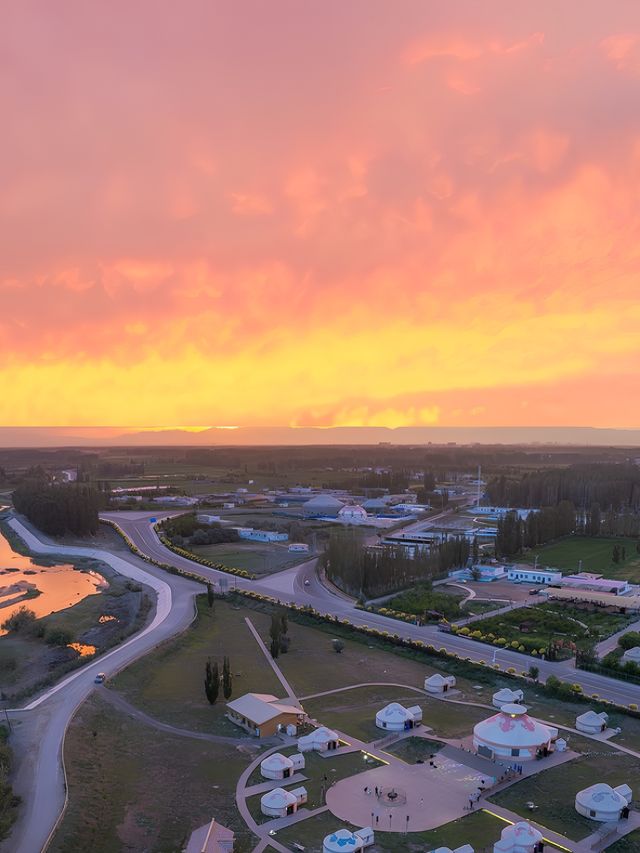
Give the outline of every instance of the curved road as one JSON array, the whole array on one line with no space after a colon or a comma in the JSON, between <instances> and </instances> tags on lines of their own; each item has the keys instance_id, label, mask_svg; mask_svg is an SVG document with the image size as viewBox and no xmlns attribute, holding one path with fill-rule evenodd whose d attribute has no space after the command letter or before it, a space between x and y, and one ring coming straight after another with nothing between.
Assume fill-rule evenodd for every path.
<instances>
[{"instance_id":1,"label":"curved road","mask_svg":"<svg viewBox=\"0 0 640 853\"><path fill-rule=\"evenodd\" d=\"M104 517L116 521L140 550L152 558L200 575L207 580L219 585L221 579L230 586L258 591L289 603L308 604L321 612L347 620L355 626L367 625L454 652L462 658L499 664L502 669L513 667L519 672L527 670L532 663L538 666L541 681L553 674L565 681L580 684L587 695L595 694L623 705L634 703L640 705L640 686L593 673L575 669L572 661L550 662L532 658L524 654L479 643L461 636L442 632L435 626L416 626L357 609L352 601L333 593L321 583L315 570L315 559L279 573L252 581L237 579L216 570L207 568L175 554L162 545L149 521L149 513L105 513Z\"/></svg>"},{"instance_id":2,"label":"curved road","mask_svg":"<svg viewBox=\"0 0 640 853\"><path fill-rule=\"evenodd\" d=\"M146 627L117 647L72 673L24 707L9 712L13 728L12 745L21 759L14 780L14 791L23 797L23 806L10 838L0 846L1 853L37 853L43 849L56 825L65 804L65 788L61 757L62 746L67 726L77 708L93 690L95 674L101 672L112 675L166 639L185 629L194 618L194 595L203 588L195 582L167 573L132 556L116 555L99 549L54 545L41 541L15 517L8 523L34 553L89 557L101 560L123 575L152 588L157 596L154 616Z\"/></svg>"},{"instance_id":3,"label":"curved road","mask_svg":"<svg viewBox=\"0 0 640 853\"><path fill-rule=\"evenodd\" d=\"M76 709L94 688L93 679L98 671L113 674L153 648L159 643L185 629L194 617L194 595L202 589L198 583L166 572L131 555L117 555L101 549L65 546L43 542L14 517L8 522L34 553L92 557L104 561L119 573L151 587L157 595L156 612L150 624L123 644L71 674L23 708L10 712L12 721L21 723L15 727L13 742L22 759L14 781L14 790L24 798L24 805L10 839L0 846L0 853L37 853L43 849L56 825L65 802L64 779L60 758L66 728ZM103 513L102 518L116 522L143 554L199 576L215 585L255 590L289 603L308 604L321 612L346 620L355 626L367 625L457 653L460 657L496 663L503 669L514 667L519 671L528 669L532 662L531 657L503 649L495 649L462 637L441 632L434 626L414 626L357 609L352 601L325 588L316 573L316 557L292 569L252 581L241 579L190 561L171 552L161 544L150 521L152 514L143 512ZM536 660L543 681L552 673L565 680L579 683L587 694L595 693L621 704L640 703L640 686L573 669L571 662L555 663ZM154 517L164 517L175 513L161 513Z\"/></svg>"}]
</instances>

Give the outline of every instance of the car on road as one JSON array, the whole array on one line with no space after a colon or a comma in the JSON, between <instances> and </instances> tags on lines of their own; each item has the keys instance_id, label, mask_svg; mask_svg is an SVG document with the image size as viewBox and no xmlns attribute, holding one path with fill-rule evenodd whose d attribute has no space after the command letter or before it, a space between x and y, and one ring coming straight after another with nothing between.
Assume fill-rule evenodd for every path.
<instances>
[{"instance_id":1,"label":"car on road","mask_svg":"<svg viewBox=\"0 0 640 853\"><path fill-rule=\"evenodd\" d=\"M94 680L94 684L102 684L105 682L106 678L106 674L104 673L99 673L95 676Z\"/></svg>"},{"instance_id":2,"label":"car on road","mask_svg":"<svg viewBox=\"0 0 640 853\"><path fill-rule=\"evenodd\" d=\"M309 578L304 580L304 585L307 586L311 585L310 584Z\"/></svg>"}]
</instances>

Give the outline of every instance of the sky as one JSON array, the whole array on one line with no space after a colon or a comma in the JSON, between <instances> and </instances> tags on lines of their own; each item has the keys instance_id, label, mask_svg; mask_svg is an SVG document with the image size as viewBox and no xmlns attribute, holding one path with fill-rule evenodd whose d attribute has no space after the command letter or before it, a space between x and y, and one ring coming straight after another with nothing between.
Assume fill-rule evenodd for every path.
<instances>
[{"instance_id":1,"label":"sky","mask_svg":"<svg viewBox=\"0 0 640 853\"><path fill-rule=\"evenodd\" d=\"M640 216L640 4L635 0L543 0L505 4L502 0L269 0L133 0L108 2L8 0L0 33L0 424L6 426L240 426L247 427L564 426L640 428Z\"/></svg>"}]
</instances>

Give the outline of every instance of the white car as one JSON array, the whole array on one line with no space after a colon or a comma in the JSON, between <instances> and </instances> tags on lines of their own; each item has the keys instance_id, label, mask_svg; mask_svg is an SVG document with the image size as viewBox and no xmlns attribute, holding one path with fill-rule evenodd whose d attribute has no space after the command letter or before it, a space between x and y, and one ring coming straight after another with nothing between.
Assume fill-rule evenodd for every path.
<instances>
[{"instance_id":1,"label":"white car","mask_svg":"<svg viewBox=\"0 0 640 853\"><path fill-rule=\"evenodd\" d=\"M309 578L304 580L304 585L307 586L311 585L310 584Z\"/></svg>"}]
</instances>

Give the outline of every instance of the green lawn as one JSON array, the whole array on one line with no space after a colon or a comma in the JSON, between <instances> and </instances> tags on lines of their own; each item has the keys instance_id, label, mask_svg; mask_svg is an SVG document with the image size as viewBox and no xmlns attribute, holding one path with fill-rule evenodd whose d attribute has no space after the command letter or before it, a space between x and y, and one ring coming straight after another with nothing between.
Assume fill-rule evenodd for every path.
<instances>
[{"instance_id":1,"label":"green lawn","mask_svg":"<svg viewBox=\"0 0 640 853\"><path fill-rule=\"evenodd\" d=\"M198 596L198 619L179 637L166 643L126 669L110 682L110 686L123 694L128 700L158 719L180 727L240 737L244 733L224 717L225 703L222 695L213 707L208 704L203 687L205 666L208 656L218 661L221 668L224 655L229 656L233 678L233 698L248 692L263 692L283 696L283 690L243 619L247 614L263 635L267 637L270 620L265 614L237 609L225 602L217 599L213 612L207 607L206 596Z\"/></svg>"},{"instance_id":2,"label":"green lawn","mask_svg":"<svg viewBox=\"0 0 640 853\"><path fill-rule=\"evenodd\" d=\"M505 606L506 602L502 601L471 599L461 607L461 616L470 615L474 615L491 612Z\"/></svg>"},{"instance_id":3,"label":"green lawn","mask_svg":"<svg viewBox=\"0 0 640 853\"><path fill-rule=\"evenodd\" d=\"M408 737L386 748L385 751L394 755L409 764L414 764L420 761L428 760L432 754L436 753L446 745L443 742L431 740L426 738L416 737Z\"/></svg>"},{"instance_id":4,"label":"green lawn","mask_svg":"<svg viewBox=\"0 0 640 853\"><path fill-rule=\"evenodd\" d=\"M433 589L428 585L416 585L412 589L405 591L385 602L384 607L407 613L413 614L423 617L426 611L436 611L443 614L449 620L454 620L464 615L460 607L460 601L463 597L461 593L443 592Z\"/></svg>"},{"instance_id":5,"label":"green lawn","mask_svg":"<svg viewBox=\"0 0 640 853\"><path fill-rule=\"evenodd\" d=\"M579 561L582 560L582 570L601 573L607 577L627 579L640 582L640 555L636 550L636 540L629 538L598 538L571 536L528 552L521 560L533 563L537 555L539 565L556 568L567 574L579 571ZM617 564L612 561L612 553L615 545L626 548L626 559Z\"/></svg>"},{"instance_id":6,"label":"green lawn","mask_svg":"<svg viewBox=\"0 0 640 853\"><path fill-rule=\"evenodd\" d=\"M158 853L172 853L182 849L191 832L209 821L213 815L237 833L236 851L250 851L255 843L235 807L234 794L236 780L251 758L233 747L172 736L150 729L115 710L94 695L83 704L73 720L66 736L65 755L69 787L69 804L51 847L52 853L87 850L103 853L119 853L124 850L152 850Z\"/></svg>"},{"instance_id":7,"label":"green lawn","mask_svg":"<svg viewBox=\"0 0 640 853\"><path fill-rule=\"evenodd\" d=\"M305 560L309 559L310 554L289 553L286 544L248 543L233 543L201 546L189 546L189 550L201 557L220 562L229 567L245 569L258 574L264 574L290 567L296 565Z\"/></svg>"},{"instance_id":8,"label":"green lawn","mask_svg":"<svg viewBox=\"0 0 640 853\"><path fill-rule=\"evenodd\" d=\"M523 646L526 651L545 649L552 640L567 640L578 644L597 642L620 630L635 620L636 615L609 613L600 608L580 607L566 603L557 603L549 602L524 608L520 608L475 622L468 629L472 631L480 631L485 636L490 634L506 640L508 645L514 642Z\"/></svg>"},{"instance_id":9,"label":"green lawn","mask_svg":"<svg viewBox=\"0 0 640 853\"><path fill-rule=\"evenodd\" d=\"M385 853L423 853L438 846L448 846L452 849L465 843L472 843L476 850L489 849L492 844L499 839L504 823L486 812L479 811L433 830L406 834L381 832L376 835L376 842L371 851L385 851ZM276 839L290 847L294 843L302 845L307 853L321 853L323 837L346 824L333 816L329 811L277 832ZM357 827L349 826L352 830Z\"/></svg>"},{"instance_id":10,"label":"green lawn","mask_svg":"<svg viewBox=\"0 0 640 853\"><path fill-rule=\"evenodd\" d=\"M365 687L304 702L305 708L309 714L323 723L367 742L382 739L386 733L375 726L375 713L390 702L397 701L405 705L419 705L423 710L423 725L432 729L435 735L447 738L455 738L469 735L474 724L487 717L488 713L485 709L453 704L404 691L400 688L382 687Z\"/></svg>"},{"instance_id":11,"label":"green lawn","mask_svg":"<svg viewBox=\"0 0 640 853\"><path fill-rule=\"evenodd\" d=\"M625 837L617 841L609 847L607 849L608 853L637 853L640 849L640 830L635 830Z\"/></svg>"},{"instance_id":12,"label":"green lawn","mask_svg":"<svg viewBox=\"0 0 640 853\"><path fill-rule=\"evenodd\" d=\"M532 800L539 808L537 814L544 825L576 841L580 840L596 830L598 824L578 814L574 807L575 796L578 791L596 782L604 782L614 786L626 782L636 791L640 783L640 762L631 756L614 752L601 745L573 736L570 742L570 746L587 749L587 753L570 762L523 780L490 798L492 802L516 812L524 818L529 814L526 803Z\"/></svg>"}]
</instances>

